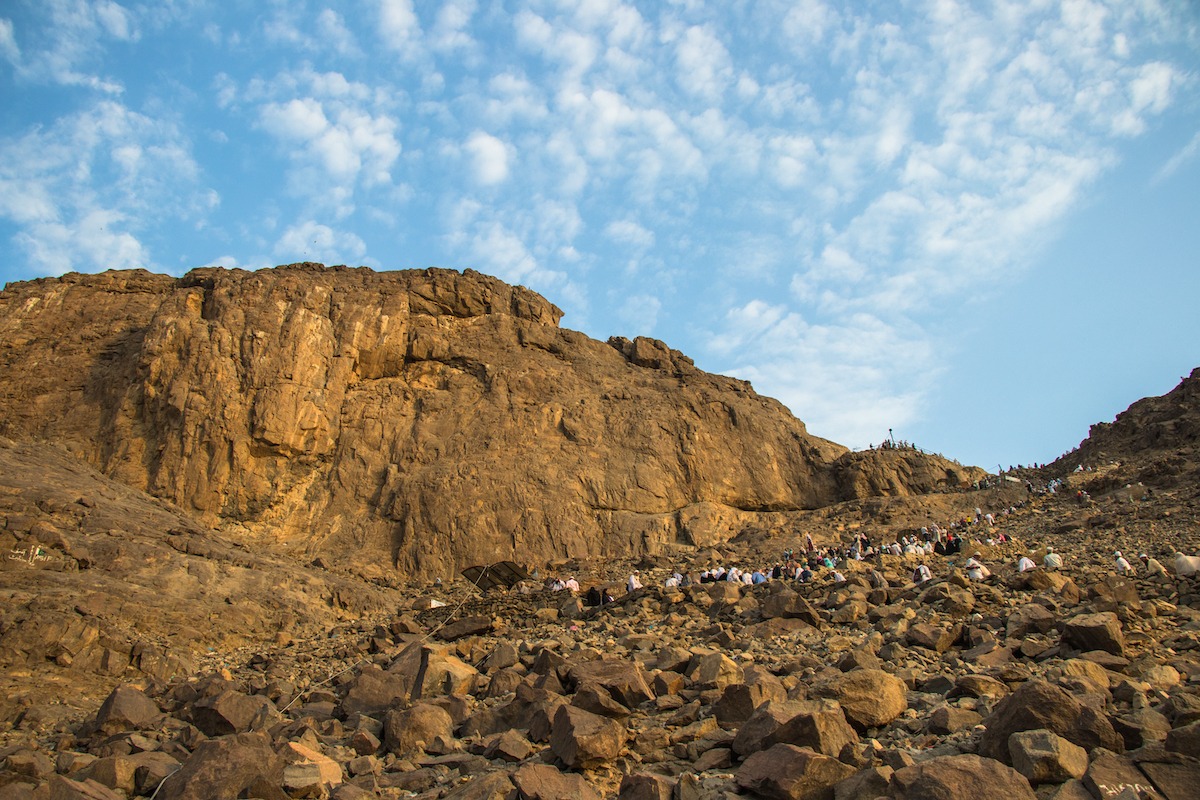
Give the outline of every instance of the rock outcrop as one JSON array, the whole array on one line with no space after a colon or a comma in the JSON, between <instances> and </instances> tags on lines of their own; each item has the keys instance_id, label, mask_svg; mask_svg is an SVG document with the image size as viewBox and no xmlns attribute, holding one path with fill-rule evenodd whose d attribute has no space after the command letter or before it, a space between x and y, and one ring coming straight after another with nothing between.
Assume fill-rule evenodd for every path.
<instances>
[{"instance_id":1,"label":"rock outcrop","mask_svg":"<svg viewBox=\"0 0 1200 800\"><path fill-rule=\"evenodd\" d=\"M401 574L450 575L470 563L661 552L674 546L718 544L748 528L784 528L789 514L845 500L926 492L966 484L983 474L914 450L854 452L814 436L778 402L756 394L746 382L701 372L686 356L651 339L597 341L558 326L561 311L537 294L477 273L440 270L389 272L300 264L255 272L197 269L178 279L135 270L10 284L0 295L0 435L55 442L120 482L173 502L204 526L234 526L308 558L322 556L370 576Z\"/></svg>"}]
</instances>

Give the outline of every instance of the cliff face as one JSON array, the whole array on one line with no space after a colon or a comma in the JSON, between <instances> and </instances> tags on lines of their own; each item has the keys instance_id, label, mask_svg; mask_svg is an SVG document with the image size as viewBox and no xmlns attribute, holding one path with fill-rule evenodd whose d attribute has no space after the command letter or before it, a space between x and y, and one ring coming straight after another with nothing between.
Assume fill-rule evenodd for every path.
<instances>
[{"instance_id":1,"label":"cliff face","mask_svg":"<svg viewBox=\"0 0 1200 800\"><path fill-rule=\"evenodd\" d=\"M388 272L300 264L256 272L198 269L179 279L134 270L12 284L0 296L0 433L14 438L52 440L123 483L175 502L204 525L233 525L292 549L386 570L444 574L470 563L655 552L676 543L707 544L728 538L747 526L780 523L786 513L870 495L901 495L969 481L979 474L917 452L855 454L814 436L778 402L759 396L744 382L701 372L685 356L649 339L597 341L557 326L562 312L539 295L477 273L440 270Z\"/></svg>"}]
</instances>

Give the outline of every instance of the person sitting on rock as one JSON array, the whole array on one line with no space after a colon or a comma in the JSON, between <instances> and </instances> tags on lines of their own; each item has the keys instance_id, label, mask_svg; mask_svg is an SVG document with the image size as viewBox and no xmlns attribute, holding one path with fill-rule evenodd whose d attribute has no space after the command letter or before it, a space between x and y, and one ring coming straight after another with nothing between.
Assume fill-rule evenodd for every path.
<instances>
[{"instance_id":1,"label":"person sitting on rock","mask_svg":"<svg viewBox=\"0 0 1200 800\"><path fill-rule=\"evenodd\" d=\"M629 575L627 582L627 592L633 592L644 587L636 570Z\"/></svg>"},{"instance_id":2,"label":"person sitting on rock","mask_svg":"<svg viewBox=\"0 0 1200 800\"><path fill-rule=\"evenodd\" d=\"M761 570L756 570L752 573L751 580L752 584L757 585L765 583L769 580L768 579Z\"/></svg>"},{"instance_id":3,"label":"person sitting on rock","mask_svg":"<svg viewBox=\"0 0 1200 800\"><path fill-rule=\"evenodd\" d=\"M806 583L812 580L813 576L813 572L808 566L804 566L799 573L798 580L803 583Z\"/></svg>"},{"instance_id":4,"label":"person sitting on rock","mask_svg":"<svg viewBox=\"0 0 1200 800\"><path fill-rule=\"evenodd\" d=\"M1062 568L1063 562L1061 555L1055 552L1049 545L1046 549L1047 551L1043 559L1043 567L1048 570L1058 570Z\"/></svg>"},{"instance_id":5,"label":"person sitting on rock","mask_svg":"<svg viewBox=\"0 0 1200 800\"><path fill-rule=\"evenodd\" d=\"M1160 576L1165 577L1169 574L1161 562L1145 553L1140 553L1139 558L1146 568L1148 577L1155 577Z\"/></svg>"},{"instance_id":6,"label":"person sitting on rock","mask_svg":"<svg viewBox=\"0 0 1200 800\"><path fill-rule=\"evenodd\" d=\"M1036 569L1036 565L1027 555L1023 555L1019 560L1017 566L1019 572L1024 572Z\"/></svg>"},{"instance_id":7,"label":"person sitting on rock","mask_svg":"<svg viewBox=\"0 0 1200 800\"><path fill-rule=\"evenodd\" d=\"M973 556L969 558L965 564L966 574L969 579L978 581L982 581L991 576L991 571L981 562L977 559L981 554L977 551Z\"/></svg>"},{"instance_id":8,"label":"person sitting on rock","mask_svg":"<svg viewBox=\"0 0 1200 800\"><path fill-rule=\"evenodd\" d=\"M1177 576L1183 577L1192 576L1200 573L1200 557L1186 555L1178 551L1174 555L1173 566Z\"/></svg>"},{"instance_id":9,"label":"person sitting on rock","mask_svg":"<svg viewBox=\"0 0 1200 800\"><path fill-rule=\"evenodd\" d=\"M1114 553L1115 564L1119 575L1132 577L1137 573L1132 564L1124 557L1119 550Z\"/></svg>"},{"instance_id":10,"label":"person sitting on rock","mask_svg":"<svg viewBox=\"0 0 1200 800\"><path fill-rule=\"evenodd\" d=\"M677 588L681 585L682 577L679 573L674 573L666 579L664 583L664 588Z\"/></svg>"},{"instance_id":11,"label":"person sitting on rock","mask_svg":"<svg viewBox=\"0 0 1200 800\"><path fill-rule=\"evenodd\" d=\"M920 584L932 580L932 575L930 570L926 564L920 564L915 568L912 578L915 584Z\"/></svg>"},{"instance_id":12,"label":"person sitting on rock","mask_svg":"<svg viewBox=\"0 0 1200 800\"><path fill-rule=\"evenodd\" d=\"M570 576L563 584L565 589L571 591L572 593L576 593L580 591L580 585L574 576Z\"/></svg>"}]
</instances>

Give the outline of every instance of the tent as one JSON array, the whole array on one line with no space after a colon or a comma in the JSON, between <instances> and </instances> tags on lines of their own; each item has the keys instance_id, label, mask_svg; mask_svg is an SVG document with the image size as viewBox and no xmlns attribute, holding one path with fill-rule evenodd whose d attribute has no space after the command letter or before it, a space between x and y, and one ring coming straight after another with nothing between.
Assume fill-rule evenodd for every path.
<instances>
[{"instance_id":1,"label":"tent","mask_svg":"<svg viewBox=\"0 0 1200 800\"><path fill-rule=\"evenodd\" d=\"M485 591L495 587L501 587L510 588L520 581L529 580L530 576L524 568L511 561L501 561L485 566L481 565L469 567L461 571L462 576L478 588Z\"/></svg>"}]
</instances>

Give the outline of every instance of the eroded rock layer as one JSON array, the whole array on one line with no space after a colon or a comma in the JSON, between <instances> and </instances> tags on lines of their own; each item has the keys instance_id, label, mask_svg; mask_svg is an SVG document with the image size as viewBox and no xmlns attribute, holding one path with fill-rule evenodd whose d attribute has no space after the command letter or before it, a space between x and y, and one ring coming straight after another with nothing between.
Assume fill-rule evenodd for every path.
<instances>
[{"instance_id":1,"label":"eroded rock layer","mask_svg":"<svg viewBox=\"0 0 1200 800\"><path fill-rule=\"evenodd\" d=\"M746 382L701 372L687 357L651 339L597 341L558 326L562 311L537 294L477 273L440 270L386 272L298 263L260 272L199 268L178 279L134 270L11 284L0 295L0 433L18 439L50 439L123 483L172 501L204 525L233 524L306 554L351 559L370 570L449 574L465 565L505 558L534 562L550 557L660 552L677 544L704 545L725 540L747 528L785 525L788 514L851 499L925 492L970 482L979 473L913 450L854 453L809 433L780 403L756 394Z\"/></svg>"}]
</instances>

